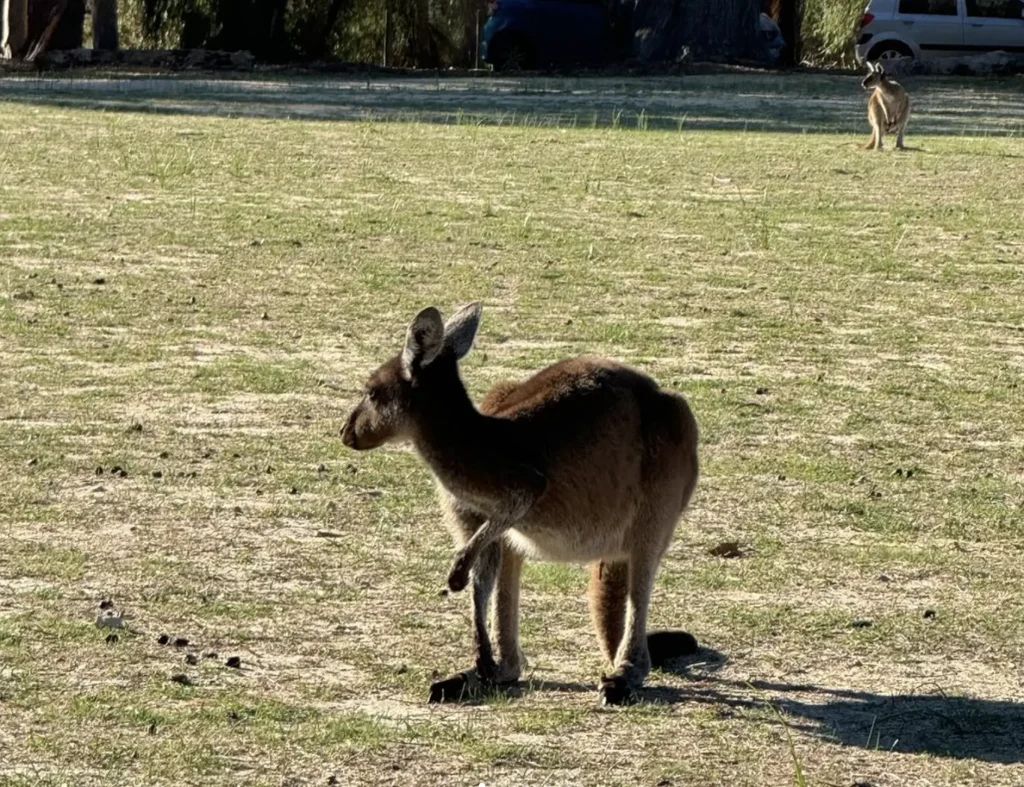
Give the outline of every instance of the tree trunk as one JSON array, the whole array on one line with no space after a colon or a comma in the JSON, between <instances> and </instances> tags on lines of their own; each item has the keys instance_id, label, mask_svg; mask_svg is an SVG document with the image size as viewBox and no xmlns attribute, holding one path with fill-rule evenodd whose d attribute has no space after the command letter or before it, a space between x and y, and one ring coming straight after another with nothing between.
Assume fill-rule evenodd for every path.
<instances>
[{"instance_id":1,"label":"tree trunk","mask_svg":"<svg viewBox=\"0 0 1024 787\"><path fill-rule=\"evenodd\" d=\"M460 61L457 65L477 67L476 53L478 30L478 24L483 24L486 18L486 6L479 0L461 0L460 9L463 31L460 53Z\"/></svg>"},{"instance_id":2,"label":"tree trunk","mask_svg":"<svg viewBox=\"0 0 1024 787\"><path fill-rule=\"evenodd\" d=\"M0 7L0 56L4 57L19 58L24 56L28 35L28 0L2 0Z\"/></svg>"},{"instance_id":3,"label":"tree trunk","mask_svg":"<svg viewBox=\"0 0 1024 787\"><path fill-rule=\"evenodd\" d=\"M69 50L83 48L84 38L85 0L68 0L66 7L54 32L49 48L55 50Z\"/></svg>"},{"instance_id":4,"label":"tree trunk","mask_svg":"<svg viewBox=\"0 0 1024 787\"><path fill-rule=\"evenodd\" d=\"M343 11L349 6L349 0L332 0L320 40L318 42L315 56L322 58L326 57L330 50L331 36Z\"/></svg>"},{"instance_id":5,"label":"tree trunk","mask_svg":"<svg viewBox=\"0 0 1024 787\"><path fill-rule=\"evenodd\" d=\"M10 4L9 0L3 0L0 3L0 59L11 59L11 50L9 44L9 12Z\"/></svg>"},{"instance_id":6,"label":"tree trunk","mask_svg":"<svg viewBox=\"0 0 1024 787\"><path fill-rule=\"evenodd\" d=\"M760 0L647 0L636 0L630 23L632 56L644 62L676 62L688 57L722 59L740 59L757 57L760 46L757 36Z\"/></svg>"},{"instance_id":7,"label":"tree trunk","mask_svg":"<svg viewBox=\"0 0 1024 787\"><path fill-rule=\"evenodd\" d=\"M117 0L93 0L93 48L97 50L104 50L115 51L119 48Z\"/></svg>"},{"instance_id":8,"label":"tree trunk","mask_svg":"<svg viewBox=\"0 0 1024 787\"><path fill-rule=\"evenodd\" d=\"M82 43L84 16L84 0L36 0L29 6L28 37L25 46L24 60L31 62L46 51L53 50L80 48ZM77 18L77 40L75 27Z\"/></svg>"},{"instance_id":9,"label":"tree trunk","mask_svg":"<svg viewBox=\"0 0 1024 787\"><path fill-rule=\"evenodd\" d=\"M802 26L805 9L805 0L771 0L769 14L778 24L787 45L782 56L782 64L790 66L800 64L802 57Z\"/></svg>"},{"instance_id":10,"label":"tree trunk","mask_svg":"<svg viewBox=\"0 0 1024 787\"><path fill-rule=\"evenodd\" d=\"M215 19L221 30L210 42L211 47L228 51L248 50L259 59L277 61L287 59L291 53L286 33L285 22L287 0L223 0L216 4Z\"/></svg>"},{"instance_id":11,"label":"tree trunk","mask_svg":"<svg viewBox=\"0 0 1024 787\"><path fill-rule=\"evenodd\" d=\"M429 0L413 0L412 4L411 37L409 44L409 54L411 65L421 67L428 67L433 64L430 27L429 20Z\"/></svg>"}]
</instances>

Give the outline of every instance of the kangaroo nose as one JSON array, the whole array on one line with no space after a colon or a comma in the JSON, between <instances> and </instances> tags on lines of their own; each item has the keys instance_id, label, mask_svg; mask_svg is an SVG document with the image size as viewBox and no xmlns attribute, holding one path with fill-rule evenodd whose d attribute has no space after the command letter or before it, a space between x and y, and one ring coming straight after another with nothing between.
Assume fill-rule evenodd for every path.
<instances>
[{"instance_id":1,"label":"kangaroo nose","mask_svg":"<svg viewBox=\"0 0 1024 787\"><path fill-rule=\"evenodd\" d=\"M340 433L343 444L351 448L356 448L356 439L354 426L354 422L356 413L354 411L350 416L344 427L342 428Z\"/></svg>"}]
</instances>

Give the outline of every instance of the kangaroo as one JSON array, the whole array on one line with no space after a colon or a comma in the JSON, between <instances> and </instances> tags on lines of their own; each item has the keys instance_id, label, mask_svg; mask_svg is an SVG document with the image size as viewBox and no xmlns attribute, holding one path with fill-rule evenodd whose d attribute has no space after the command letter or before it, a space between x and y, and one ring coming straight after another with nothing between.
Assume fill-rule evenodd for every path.
<instances>
[{"instance_id":1,"label":"kangaroo","mask_svg":"<svg viewBox=\"0 0 1024 787\"><path fill-rule=\"evenodd\" d=\"M652 378L606 359L578 358L553 364L521 383L500 383L475 408L460 378L458 362L471 350L481 319L482 306L471 303L444 322L436 307L421 310L408 329L404 349L370 375L364 394L342 430L343 444L357 450L370 450L391 441L411 441L436 478L443 516L459 548L447 580L454 593L472 583L476 667L431 685L430 702L452 701L478 688L518 682L525 664L518 635L520 578L525 558L590 564L590 607L600 646L614 670L600 679L600 698L605 705L630 702L653 666L697 649L693 637L682 631L647 632L648 606L657 569L698 481L698 426L684 398L661 390ZM496 587L493 612L497 661L488 630L488 608Z\"/></svg>"},{"instance_id":2,"label":"kangaroo","mask_svg":"<svg viewBox=\"0 0 1024 787\"><path fill-rule=\"evenodd\" d=\"M897 134L896 148L904 149L904 134L910 113L910 103L908 95L901 85L886 75L881 64L868 62L869 73L862 81L862 87L866 90L873 90L868 107L868 118L872 128L872 136L865 149L875 149L881 151L883 147L883 138L886 133Z\"/></svg>"}]
</instances>

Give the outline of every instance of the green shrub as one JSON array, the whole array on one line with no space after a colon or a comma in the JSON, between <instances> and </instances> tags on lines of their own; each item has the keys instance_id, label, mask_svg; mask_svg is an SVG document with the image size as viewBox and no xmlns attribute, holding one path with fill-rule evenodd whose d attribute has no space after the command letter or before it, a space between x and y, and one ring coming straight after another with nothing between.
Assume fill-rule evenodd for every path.
<instances>
[{"instance_id":1,"label":"green shrub","mask_svg":"<svg viewBox=\"0 0 1024 787\"><path fill-rule=\"evenodd\" d=\"M245 48L260 57L301 58L333 57L348 61L381 63L383 49L386 6L392 6L392 65L469 65L472 59L477 11L484 22L484 0L429 0L429 36L415 49L413 41L417 0L343 0L286 0L283 26L271 31L273 0L122 0L120 30L125 48ZM327 28L333 12L334 24Z\"/></svg>"},{"instance_id":2,"label":"green shrub","mask_svg":"<svg viewBox=\"0 0 1024 787\"><path fill-rule=\"evenodd\" d=\"M803 46L805 59L817 65L837 65L848 66L854 64L854 47L859 22L866 6L866 0L806 0L805 13L803 23Z\"/></svg>"}]
</instances>

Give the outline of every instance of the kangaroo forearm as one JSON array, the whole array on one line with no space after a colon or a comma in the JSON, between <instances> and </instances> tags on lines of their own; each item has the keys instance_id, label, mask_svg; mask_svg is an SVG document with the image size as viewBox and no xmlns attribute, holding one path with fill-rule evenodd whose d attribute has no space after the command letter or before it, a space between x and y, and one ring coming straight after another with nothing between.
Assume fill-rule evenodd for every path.
<instances>
[{"instance_id":1,"label":"kangaroo forearm","mask_svg":"<svg viewBox=\"0 0 1024 787\"><path fill-rule=\"evenodd\" d=\"M515 524L514 520L507 518L489 519L474 533L464 548L464 552L477 556L488 546L498 539Z\"/></svg>"},{"instance_id":2,"label":"kangaroo forearm","mask_svg":"<svg viewBox=\"0 0 1024 787\"><path fill-rule=\"evenodd\" d=\"M517 520L509 518L491 518L478 528L466 544L458 553L454 562L448 578L449 589L458 593L468 585L470 574L482 552L497 540L514 525Z\"/></svg>"}]
</instances>

